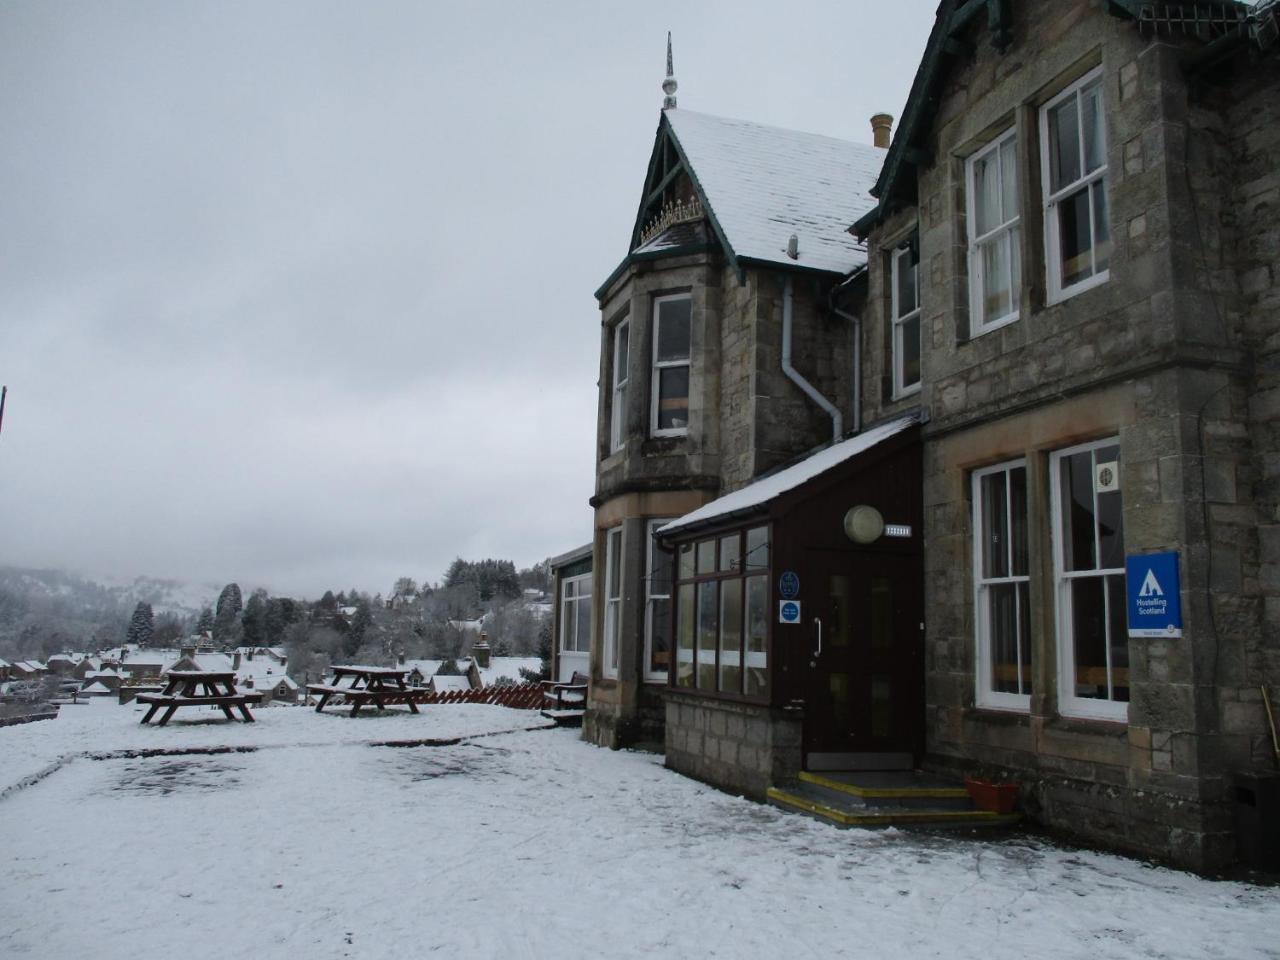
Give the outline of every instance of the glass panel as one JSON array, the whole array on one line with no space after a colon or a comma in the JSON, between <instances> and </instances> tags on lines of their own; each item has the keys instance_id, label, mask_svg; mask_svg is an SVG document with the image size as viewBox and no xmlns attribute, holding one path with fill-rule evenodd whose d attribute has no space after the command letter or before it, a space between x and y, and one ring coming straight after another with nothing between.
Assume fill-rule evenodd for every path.
<instances>
[{"instance_id":1,"label":"glass panel","mask_svg":"<svg viewBox=\"0 0 1280 960\"><path fill-rule=\"evenodd\" d=\"M610 531L608 535L607 563L608 567L608 575L607 598L611 600L619 598L621 593L621 529Z\"/></svg>"},{"instance_id":2,"label":"glass panel","mask_svg":"<svg viewBox=\"0 0 1280 960\"><path fill-rule=\"evenodd\" d=\"M1091 252L1089 189L1083 188L1075 193L1060 200L1057 206L1059 223L1059 240L1061 267L1061 284L1064 288L1088 278L1093 272Z\"/></svg>"},{"instance_id":3,"label":"glass panel","mask_svg":"<svg viewBox=\"0 0 1280 960\"><path fill-rule=\"evenodd\" d=\"M624 323L617 328L616 337L615 383L623 383L628 379L629 324Z\"/></svg>"},{"instance_id":4,"label":"glass panel","mask_svg":"<svg viewBox=\"0 0 1280 960\"><path fill-rule=\"evenodd\" d=\"M618 448L622 445L624 437L624 423L626 408L627 386L623 385L615 389L611 423L611 430L612 434L611 441L613 448Z\"/></svg>"},{"instance_id":5,"label":"glass panel","mask_svg":"<svg viewBox=\"0 0 1280 960\"><path fill-rule=\"evenodd\" d=\"M904 322L900 326L900 334L902 353L902 381L901 386L906 389L920 382L920 321L918 316Z\"/></svg>"},{"instance_id":6,"label":"glass panel","mask_svg":"<svg viewBox=\"0 0 1280 960\"><path fill-rule=\"evenodd\" d=\"M1001 196L999 180L998 151L987 154L975 162L973 168L974 209L975 213L975 236L982 236L999 226L1003 221L1000 208Z\"/></svg>"},{"instance_id":7,"label":"glass panel","mask_svg":"<svg viewBox=\"0 0 1280 960\"><path fill-rule=\"evenodd\" d=\"M1106 616L1102 577L1086 577L1069 581L1075 668L1075 695L1084 698L1107 699L1106 652Z\"/></svg>"},{"instance_id":8,"label":"glass panel","mask_svg":"<svg viewBox=\"0 0 1280 960\"><path fill-rule=\"evenodd\" d=\"M1051 192L1055 192L1079 179L1081 175L1078 113L1076 96L1072 95L1049 111L1048 122L1050 145L1050 180Z\"/></svg>"},{"instance_id":9,"label":"glass panel","mask_svg":"<svg viewBox=\"0 0 1280 960\"><path fill-rule=\"evenodd\" d=\"M1023 466L1009 470L1010 517L1012 528L1010 534L1010 543L1012 550L1012 561L1010 574L1016 576L1025 576L1029 574L1029 555L1027 521L1026 470Z\"/></svg>"},{"instance_id":10,"label":"glass panel","mask_svg":"<svg viewBox=\"0 0 1280 960\"><path fill-rule=\"evenodd\" d=\"M1010 274L1008 256L1010 236L1007 232L980 245L979 250L982 261L982 285L981 318L984 322L991 321L1007 316L1012 310L1012 298L1010 288Z\"/></svg>"},{"instance_id":11,"label":"glass panel","mask_svg":"<svg viewBox=\"0 0 1280 960\"><path fill-rule=\"evenodd\" d=\"M579 652L588 652L590 648L591 618L591 596L587 594L576 601L577 610L576 619L576 645L574 649Z\"/></svg>"},{"instance_id":12,"label":"glass panel","mask_svg":"<svg viewBox=\"0 0 1280 960\"><path fill-rule=\"evenodd\" d=\"M768 692L767 645L768 615L768 582L765 576L747 577L745 658L746 678L746 695L751 696L765 696Z\"/></svg>"},{"instance_id":13,"label":"glass panel","mask_svg":"<svg viewBox=\"0 0 1280 960\"><path fill-rule=\"evenodd\" d=\"M1100 569L1117 569L1124 567L1124 541L1122 495L1120 490L1109 492L1098 492L1097 498ZM1096 450L1096 471L1100 473L1108 469L1119 475L1119 450L1117 446Z\"/></svg>"},{"instance_id":14,"label":"glass panel","mask_svg":"<svg viewBox=\"0 0 1280 960\"><path fill-rule=\"evenodd\" d=\"M680 429L688 427L689 366L679 366L659 369L658 374L659 378L658 422L657 429Z\"/></svg>"},{"instance_id":15,"label":"glass panel","mask_svg":"<svg viewBox=\"0 0 1280 960\"><path fill-rule=\"evenodd\" d=\"M716 544L714 540L708 540L697 543L697 574L704 574L715 572L715 552Z\"/></svg>"},{"instance_id":16,"label":"glass panel","mask_svg":"<svg viewBox=\"0 0 1280 960\"><path fill-rule=\"evenodd\" d=\"M847 733L852 730L849 687L849 675L845 673L832 673L829 678L831 720L833 729L841 733Z\"/></svg>"},{"instance_id":17,"label":"glass panel","mask_svg":"<svg viewBox=\"0 0 1280 960\"><path fill-rule=\"evenodd\" d=\"M871 645L872 649L885 650L893 645L893 628L891 584L887 578L873 578L870 582L870 595Z\"/></svg>"},{"instance_id":18,"label":"glass panel","mask_svg":"<svg viewBox=\"0 0 1280 960\"><path fill-rule=\"evenodd\" d=\"M917 306L917 269L912 263L912 253L908 250L895 252L894 261L896 273L895 281L897 285L897 317L905 316L915 310Z\"/></svg>"},{"instance_id":19,"label":"glass panel","mask_svg":"<svg viewBox=\"0 0 1280 960\"><path fill-rule=\"evenodd\" d=\"M617 670L619 659L618 628L618 619L620 611L620 603L610 599L606 602L605 617L605 635L606 657L607 666L613 671Z\"/></svg>"},{"instance_id":20,"label":"glass panel","mask_svg":"<svg viewBox=\"0 0 1280 960\"><path fill-rule=\"evenodd\" d=\"M691 578L695 575L694 556L694 550L695 548L693 543L684 543L679 546L679 578L683 580Z\"/></svg>"},{"instance_id":21,"label":"glass panel","mask_svg":"<svg viewBox=\"0 0 1280 960\"><path fill-rule=\"evenodd\" d=\"M1066 528L1063 532L1064 570L1071 571L1095 569L1095 528L1093 512L1093 485L1092 452L1086 451L1061 458L1060 477L1062 522Z\"/></svg>"},{"instance_id":22,"label":"glass panel","mask_svg":"<svg viewBox=\"0 0 1280 960\"><path fill-rule=\"evenodd\" d=\"M1099 180L1094 183L1091 188L1093 207L1093 222L1095 237L1094 262L1094 272L1100 272L1109 268L1109 258L1112 247L1109 226L1109 205L1105 181Z\"/></svg>"},{"instance_id":23,"label":"glass panel","mask_svg":"<svg viewBox=\"0 0 1280 960\"><path fill-rule=\"evenodd\" d=\"M697 662L697 685L699 689L715 690L716 680L717 618L717 583L713 581L697 584L698 594L698 639Z\"/></svg>"},{"instance_id":24,"label":"glass panel","mask_svg":"<svg viewBox=\"0 0 1280 960\"><path fill-rule=\"evenodd\" d=\"M769 561L768 527L759 527L747 531L746 542L745 569L750 570L763 570L768 568Z\"/></svg>"},{"instance_id":25,"label":"glass panel","mask_svg":"<svg viewBox=\"0 0 1280 960\"><path fill-rule=\"evenodd\" d=\"M670 663L669 644L671 601L666 598L655 598L650 601L650 655L649 672L667 672Z\"/></svg>"},{"instance_id":26,"label":"glass panel","mask_svg":"<svg viewBox=\"0 0 1280 960\"><path fill-rule=\"evenodd\" d=\"M662 548L655 539L652 544L649 589L650 595L669 596L671 592L673 569L672 551ZM657 529L659 525L654 525L653 529Z\"/></svg>"},{"instance_id":27,"label":"glass panel","mask_svg":"<svg viewBox=\"0 0 1280 960\"><path fill-rule=\"evenodd\" d=\"M680 587L678 614L676 685L688 687L694 683L694 654L696 613L695 602L695 585L690 584Z\"/></svg>"},{"instance_id":28,"label":"glass panel","mask_svg":"<svg viewBox=\"0 0 1280 960\"><path fill-rule=\"evenodd\" d=\"M1001 172L1002 222L1007 222L1019 216L1016 162L1016 138L1009 138L999 148Z\"/></svg>"},{"instance_id":29,"label":"glass panel","mask_svg":"<svg viewBox=\"0 0 1280 960\"><path fill-rule=\"evenodd\" d=\"M691 298L685 298L660 301L656 359L660 362L664 361L688 359L690 348Z\"/></svg>"},{"instance_id":30,"label":"glass panel","mask_svg":"<svg viewBox=\"0 0 1280 960\"><path fill-rule=\"evenodd\" d=\"M1109 618L1109 650L1111 666L1112 690L1111 700L1122 702L1129 702L1129 654L1126 615L1126 598L1125 581L1123 575L1106 576L1106 587L1108 594Z\"/></svg>"},{"instance_id":31,"label":"glass panel","mask_svg":"<svg viewBox=\"0 0 1280 960\"><path fill-rule=\"evenodd\" d=\"M882 738L890 736L892 731L892 691L891 677L880 675L871 677L871 733L873 737Z\"/></svg>"},{"instance_id":32,"label":"glass panel","mask_svg":"<svg viewBox=\"0 0 1280 960\"><path fill-rule=\"evenodd\" d=\"M722 692L738 694L742 691L741 649L742 645L742 579L733 578L721 581L720 650L719 688Z\"/></svg>"},{"instance_id":33,"label":"glass panel","mask_svg":"<svg viewBox=\"0 0 1280 960\"><path fill-rule=\"evenodd\" d=\"M988 628L990 637L991 681L993 691L1005 693L1019 693L1018 656L1018 591L1022 584L1004 583L986 586Z\"/></svg>"},{"instance_id":34,"label":"glass panel","mask_svg":"<svg viewBox=\"0 0 1280 960\"><path fill-rule=\"evenodd\" d=\"M719 561L719 570L723 572L735 571L739 569L740 561L740 554L741 534L735 533L721 539L719 543L720 556Z\"/></svg>"},{"instance_id":35,"label":"glass panel","mask_svg":"<svg viewBox=\"0 0 1280 960\"><path fill-rule=\"evenodd\" d=\"M828 582L830 601L830 622L825 625L823 644L824 648L847 648L850 642L851 620L853 609L851 598L850 581L847 576L832 575Z\"/></svg>"},{"instance_id":36,"label":"glass panel","mask_svg":"<svg viewBox=\"0 0 1280 960\"><path fill-rule=\"evenodd\" d=\"M1017 583L1018 599L1019 629L1018 640L1021 659L1021 693L1029 695L1033 692L1032 675L1032 655L1030 643L1031 630L1030 621L1029 581Z\"/></svg>"},{"instance_id":37,"label":"glass panel","mask_svg":"<svg viewBox=\"0 0 1280 960\"><path fill-rule=\"evenodd\" d=\"M1011 312L1016 312L1020 309L1021 275L1020 230L1016 226L1009 231L1010 259L1010 275Z\"/></svg>"},{"instance_id":38,"label":"glass panel","mask_svg":"<svg viewBox=\"0 0 1280 960\"><path fill-rule=\"evenodd\" d=\"M1080 96L1082 111L1082 123L1084 142L1085 173L1092 172L1106 163L1105 152L1104 116L1102 102L1102 89L1100 79L1082 90Z\"/></svg>"}]
</instances>

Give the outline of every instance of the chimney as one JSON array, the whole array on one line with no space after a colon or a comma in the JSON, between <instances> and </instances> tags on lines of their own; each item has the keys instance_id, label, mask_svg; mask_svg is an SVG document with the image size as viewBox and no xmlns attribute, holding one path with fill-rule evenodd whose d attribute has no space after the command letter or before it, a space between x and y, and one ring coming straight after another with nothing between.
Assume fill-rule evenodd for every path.
<instances>
[{"instance_id":1,"label":"chimney","mask_svg":"<svg viewBox=\"0 0 1280 960\"><path fill-rule=\"evenodd\" d=\"M238 650L233 653L233 662L232 660L233 671L239 671L241 664L241 654Z\"/></svg>"},{"instance_id":2,"label":"chimney","mask_svg":"<svg viewBox=\"0 0 1280 960\"><path fill-rule=\"evenodd\" d=\"M180 651L180 657L185 658L194 659L196 655L196 647L192 645L182 647Z\"/></svg>"},{"instance_id":3,"label":"chimney","mask_svg":"<svg viewBox=\"0 0 1280 960\"><path fill-rule=\"evenodd\" d=\"M885 113L877 113L870 118L873 135L873 145L880 148L889 148L892 136L893 115Z\"/></svg>"},{"instance_id":4,"label":"chimney","mask_svg":"<svg viewBox=\"0 0 1280 960\"><path fill-rule=\"evenodd\" d=\"M404 652L400 651L398 654L398 665L402 667L405 665L406 660Z\"/></svg>"},{"instance_id":5,"label":"chimney","mask_svg":"<svg viewBox=\"0 0 1280 960\"><path fill-rule=\"evenodd\" d=\"M482 669L488 669L490 666L490 647L487 640L487 633L481 632L478 640L472 645L472 656L477 666Z\"/></svg>"}]
</instances>

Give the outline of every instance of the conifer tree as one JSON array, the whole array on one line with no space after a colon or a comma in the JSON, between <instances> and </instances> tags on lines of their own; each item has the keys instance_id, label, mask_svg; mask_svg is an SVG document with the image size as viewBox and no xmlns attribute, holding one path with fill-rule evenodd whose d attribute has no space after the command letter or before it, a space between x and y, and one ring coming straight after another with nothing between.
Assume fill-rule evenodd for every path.
<instances>
[{"instance_id":1,"label":"conifer tree","mask_svg":"<svg viewBox=\"0 0 1280 960\"><path fill-rule=\"evenodd\" d=\"M223 643L230 643L239 638L239 629L238 618L243 606L241 591L237 583L229 583L222 589L217 602L215 615L214 638Z\"/></svg>"},{"instance_id":2,"label":"conifer tree","mask_svg":"<svg viewBox=\"0 0 1280 960\"><path fill-rule=\"evenodd\" d=\"M154 632L154 615L151 605L146 602L139 602L134 609L126 635L127 642L142 647L148 646L151 642Z\"/></svg>"}]
</instances>

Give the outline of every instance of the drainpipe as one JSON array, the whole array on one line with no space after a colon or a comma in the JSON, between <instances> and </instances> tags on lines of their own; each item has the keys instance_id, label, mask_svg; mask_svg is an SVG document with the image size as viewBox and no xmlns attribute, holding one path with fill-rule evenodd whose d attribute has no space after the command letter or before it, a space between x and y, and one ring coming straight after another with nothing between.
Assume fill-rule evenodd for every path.
<instances>
[{"instance_id":1,"label":"drainpipe","mask_svg":"<svg viewBox=\"0 0 1280 960\"><path fill-rule=\"evenodd\" d=\"M835 307L836 294L852 279L852 277L832 289L828 304L830 310L833 314L850 322L852 326L854 339L853 348L853 396L852 407L853 435L861 432L862 409L861 396L862 383L861 360L861 343L862 325L860 316L854 315Z\"/></svg>"},{"instance_id":2,"label":"drainpipe","mask_svg":"<svg viewBox=\"0 0 1280 960\"><path fill-rule=\"evenodd\" d=\"M791 363L793 298L792 277L786 276L784 286L783 319L782 370L809 398L832 418L833 442L838 441L843 433L842 417L840 411L801 376Z\"/></svg>"}]
</instances>

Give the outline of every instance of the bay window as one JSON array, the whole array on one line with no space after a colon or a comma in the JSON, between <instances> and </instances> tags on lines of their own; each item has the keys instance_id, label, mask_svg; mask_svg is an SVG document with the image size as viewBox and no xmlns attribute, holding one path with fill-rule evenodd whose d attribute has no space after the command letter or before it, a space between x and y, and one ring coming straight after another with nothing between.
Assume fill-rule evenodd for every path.
<instances>
[{"instance_id":1,"label":"bay window","mask_svg":"<svg viewBox=\"0 0 1280 960\"><path fill-rule=\"evenodd\" d=\"M654 302L652 375L651 380L651 435L656 436L677 436L686 434L689 421L689 401L692 300L688 294L658 297Z\"/></svg>"},{"instance_id":2,"label":"bay window","mask_svg":"<svg viewBox=\"0 0 1280 960\"><path fill-rule=\"evenodd\" d=\"M1065 715L1125 721L1129 698L1128 641L1126 617L1125 560L1122 498L1119 479L1120 451L1118 440L1113 438L1055 452L1051 458L1052 499L1054 508L1055 572L1058 618L1059 684L1060 711Z\"/></svg>"},{"instance_id":3,"label":"bay window","mask_svg":"<svg viewBox=\"0 0 1280 960\"><path fill-rule=\"evenodd\" d=\"M893 375L893 397L898 398L919 390L921 374L920 366L921 348L920 307L918 292L918 248L914 242L893 251L890 256Z\"/></svg>"},{"instance_id":4,"label":"bay window","mask_svg":"<svg viewBox=\"0 0 1280 960\"><path fill-rule=\"evenodd\" d=\"M1105 117L1101 68L1094 70L1044 105L1040 112L1049 302L1058 301L1107 280L1112 245L1109 224Z\"/></svg>"},{"instance_id":5,"label":"bay window","mask_svg":"<svg viewBox=\"0 0 1280 960\"><path fill-rule=\"evenodd\" d=\"M966 166L968 213L968 245L972 332L976 335L1018 319L1021 281L1019 195L1016 171L1016 131L1010 130L968 159Z\"/></svg>"},{"instance_id":6,"label":"bay window","mask_svg":"<svg viewBox=\"0 0 1280 960\"><path fill-rule=\"evenodd\" d=\"M1027 472L1025 461L1020 460L975 471L973 479L976 658L976 701L979 706L1029 710L1032 687L1030 639L1030 586L1028 545Z\"/></svg>"}]
</instances>

